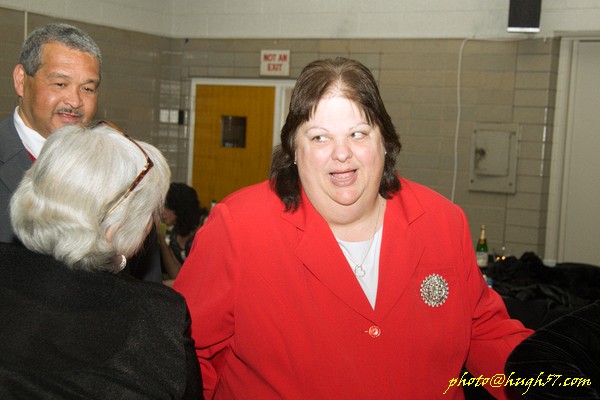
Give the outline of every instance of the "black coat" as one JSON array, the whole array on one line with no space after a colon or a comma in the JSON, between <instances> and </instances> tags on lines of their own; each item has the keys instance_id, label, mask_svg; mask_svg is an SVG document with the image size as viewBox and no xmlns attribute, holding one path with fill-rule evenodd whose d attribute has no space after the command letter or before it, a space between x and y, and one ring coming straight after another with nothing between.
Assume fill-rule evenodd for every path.
<instances>
[{"instance_id":1,"label":"black coat","mask_svg":"<svg viewBox=\"0 0 600 400\"><path fill-rule=\"evenodd\" d=\"M51 257L34 253L19 245L0 243L0 399L190 399L201 398L201 379L193 342L189 335L190 317L183 297L165 285L138 281L129 277L99 272L72 271Z\"/></svg>"},{"instance_id":2,"label":"black coat","mask_svg":"<svg viewBox=\"0 0 600 400\"><path fill-rule=\"evenodd\" d=\"M549 400L567 399L572 400L579 399L583 400L600 399L600 300L560 317L539 329L514 349L507 361L505 369L506 377L513 373L513 378L532 379L532 386L520 384L513 387L517 393L523 394L522 399Z\"/></svg>"}]
</instances>

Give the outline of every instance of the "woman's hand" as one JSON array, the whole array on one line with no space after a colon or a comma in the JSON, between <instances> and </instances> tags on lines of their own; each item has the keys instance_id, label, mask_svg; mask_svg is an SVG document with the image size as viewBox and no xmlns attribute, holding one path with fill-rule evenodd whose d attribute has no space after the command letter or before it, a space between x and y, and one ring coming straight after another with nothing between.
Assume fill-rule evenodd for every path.
<instances>
[{"instance_id":1,"label":"woman's hand","mask_svg":"<svg viewBox=\"0 0 600 400\"><path fill-rule=\"evenodd\" d=\"M162 281L169 286L171 286L181 267L181 263L176 258L172 250L166 242L166 226L161 222L160 217L156 214L154 221L156 228L160 251L162 264L169 278L170 279Z\"/></svg>"}]
</instances>

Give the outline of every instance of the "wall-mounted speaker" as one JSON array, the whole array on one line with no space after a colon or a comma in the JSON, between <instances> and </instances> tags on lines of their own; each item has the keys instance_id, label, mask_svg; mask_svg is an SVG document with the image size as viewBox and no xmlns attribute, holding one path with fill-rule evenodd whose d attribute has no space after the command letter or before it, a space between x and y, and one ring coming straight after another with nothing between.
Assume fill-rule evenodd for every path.
<instances>
[{"instance_id":1,"label":"wall-mounted speaker","mask_svg":"<svg viewBox=\"0 0 600 400\"><path fill-rule=\"evenodd\" d=\"M509 9L508 25L507 32L518 32L535 33L540 31L541 0L510 0Z\"/></svg>"}]
</instances>

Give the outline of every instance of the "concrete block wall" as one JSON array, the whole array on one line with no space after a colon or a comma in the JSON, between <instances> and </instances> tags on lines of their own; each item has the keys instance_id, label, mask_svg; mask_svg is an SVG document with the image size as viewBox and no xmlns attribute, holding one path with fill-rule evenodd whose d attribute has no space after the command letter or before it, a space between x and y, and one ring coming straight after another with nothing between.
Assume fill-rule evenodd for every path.
<instances>
[{"instance_id":1,"label":"concrete block wall","mask_svg":"<svg viewBox=\"0 0 600 400\"><path fill-rule=\"evenodd\" d=\"M547 205L549 166L552 142L552 126L558 55L558 39L533 39L496 41L449 39L178 39L71 21L87 31L97 40L105 59L98 117L112 120L137 139L149 141L165 152L173 171L173 180L186 181L189 134L187 124L161 122L160 109L183 110L189 118L191 78L259 78L260 49L289 49L291 53L290 79L297 77L303 66L314 59L339 56L356 58L371 68L380 85L382 96L400 134L403 148L398 160L398 170L402 175L431 187L449 198L455 192L455 200L467 213L474 239L481 224L487 224L490 248L499 251L503 245L515 256L531 250L543 256ZM519 126L519 146L517 188L515 195L468 191L470 139L475 125L482 122L515 123ZM13 21L9 36L3 35L0 44L8 51L0 53L0 116L8 116L15 105L11 74L23 36L23 15L16 11L0 8L0 21ZM29 13L27 26L29 30L54 18ZM453 190L455 135L458 128L456 185Z\"/></svg>"}]
</instances>

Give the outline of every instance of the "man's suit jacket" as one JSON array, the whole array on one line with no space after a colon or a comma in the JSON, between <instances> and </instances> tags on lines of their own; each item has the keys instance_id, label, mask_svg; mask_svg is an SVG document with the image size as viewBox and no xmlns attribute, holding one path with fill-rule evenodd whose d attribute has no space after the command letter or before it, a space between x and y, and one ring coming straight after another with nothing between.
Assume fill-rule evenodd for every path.
<instances>
[{"instance_id":1,"label":"man's suit jacket","mask_svg":"<svg viewBox=\"0 0 600 400\"><path fill-rule=\"evenodd\" d=\"M197 234L190 254L175 281L174 288L185 295L192 317L192 331L204 381L206 398L223 399L410 399L463 399L463 387L457 382L465 365L474 376L490 378L502 372L508 353L530 332L520 322L509 319L501 297L487 286L477 266L468 223L461 209L438 194L418 184L402 179L402 190L387 201L384 218L376 306L372 308L328 225L304 196L300 208L294 213L284 212L282 203L265 182L236 192L215 207ZM500 386L493 394L500 399L506 398Z\"/></svg>"},{"instance_id":2,"label":"man's suit jacket","mask_svg":"<svg viewBox=\"0 0 600 400\"><path fill-rule=\"evenodd\" d=\"M10 221L9 205L12 195L18 186L26 170L30 168L32 164L31 159L18 135L12 116L0 122L0 242L12 242L14 237Z\"/></svg>"}]
</instances>

